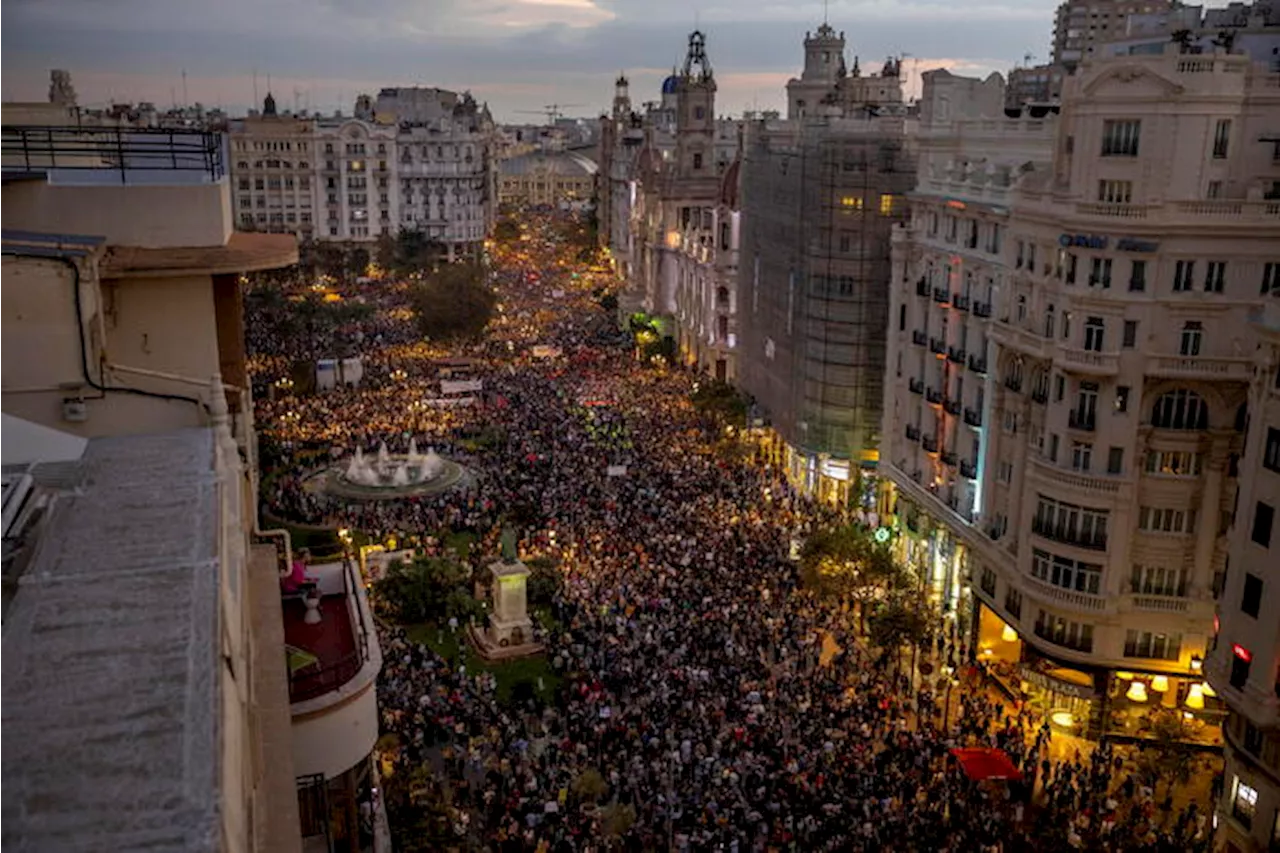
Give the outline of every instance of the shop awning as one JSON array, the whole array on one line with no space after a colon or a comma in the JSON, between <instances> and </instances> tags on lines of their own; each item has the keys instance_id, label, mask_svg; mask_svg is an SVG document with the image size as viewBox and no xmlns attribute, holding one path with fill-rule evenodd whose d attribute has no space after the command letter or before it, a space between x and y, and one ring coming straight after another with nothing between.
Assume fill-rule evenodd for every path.
<instances>
[{"instance_id":1,"label":"shop awning","mask_svg":"<svg viewBox=\"0 0 1280 853\"><path fill-rule=\"evenodd\" d=\"M1019 781L1023 778L1021 773L1003 750L991 748L955 748L949 751L955 757L968 778L975 781L1000 780L1008 780Z\"/></svg>"}]
</instances>

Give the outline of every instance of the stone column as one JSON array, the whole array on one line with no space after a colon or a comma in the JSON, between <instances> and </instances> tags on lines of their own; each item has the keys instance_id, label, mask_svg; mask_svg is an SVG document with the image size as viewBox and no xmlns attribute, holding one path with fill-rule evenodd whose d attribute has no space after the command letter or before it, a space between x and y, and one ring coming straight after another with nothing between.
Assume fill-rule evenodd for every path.
<instances>
[{"instance_id":1,"label":"stone column","mask_svg":"<svg viewBox=\"0 0 1280 853\"><path fill-rule=\"evenodd\" d=\"M1191 582L1202 589L1205 583L1212 580L1212 560L1218 533L1224 471L1227 461L1229 437L1213 434L1210 439L1204 474L1204 483L1198 513L1195 546L1195 564Z\"/></svg>"}]
</instances>

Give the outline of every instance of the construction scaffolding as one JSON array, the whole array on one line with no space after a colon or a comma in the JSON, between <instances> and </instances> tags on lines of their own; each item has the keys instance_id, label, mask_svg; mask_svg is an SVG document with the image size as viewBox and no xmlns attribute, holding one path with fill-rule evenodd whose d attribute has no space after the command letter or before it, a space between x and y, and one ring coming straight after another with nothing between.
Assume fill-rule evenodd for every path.
<instances>
[{"instance_id":1,"label":"construction scaffolding","mask_svg":"<svg viewBox=\"0 0 1280 853\"><path fill-rule=\"evenodd\" d=\"M742 261L740 265L740 380L755 397L782 438L799 453L871 465L877 457L882 408L891 267L891 229L907 217L906 194L914 187L915 171L903 117L868 116L757 124L751 128L744 163Z\"/></svg>"}]
</instances>

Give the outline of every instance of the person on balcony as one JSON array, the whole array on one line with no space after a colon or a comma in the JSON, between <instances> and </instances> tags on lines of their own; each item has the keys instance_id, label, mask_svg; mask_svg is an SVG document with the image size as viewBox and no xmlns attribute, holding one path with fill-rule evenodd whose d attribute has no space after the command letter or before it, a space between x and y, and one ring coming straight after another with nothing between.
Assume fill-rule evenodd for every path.
<instances>
[{"instance_id":1,"label":"person on balcony","mask_svg":"<svg viewBox=\"0 0 1280 853\"><path fill-rule=\"evenodd\" d=\"M306 568L310 555L309 550L301 549L296 554L289 574L281 578L282 592L287 595L296 594L307 595L315 592L318 585L318 579L307 574Z\"/></svg>"}]
</instances>

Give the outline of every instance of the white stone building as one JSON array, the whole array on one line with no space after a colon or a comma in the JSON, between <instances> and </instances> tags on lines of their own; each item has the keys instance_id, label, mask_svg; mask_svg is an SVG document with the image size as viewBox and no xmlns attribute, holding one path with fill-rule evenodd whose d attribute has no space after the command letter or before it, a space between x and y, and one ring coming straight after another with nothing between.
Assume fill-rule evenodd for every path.
<instances>
[{"instance_id":1,"label":"white stone building","mask_svg":"<svg viewBox=\"0 0 1280 853\"><path fill-rule=\"evenodd\" d=\"M926 213L901 240L890 356L928 367L888 393L889 474L903 527L919 527L932 560L947 572L964 571L973 582L972 644L1014 692L1026 692L1065 728L1089 734L1136 734L1152 708L1179 709L1199 680L1217 591L1226 572L1226 530L1243 434L1252 352L1247 316L1277 273L1280 205L1273 126L1280 99L1274 76L1242 54L1179 55L1174 49L1162 55L1089 60L1066 83L1049 169L1027 169L1000 206L1008 211L1008 231L993 248L984 204L973 215L969 198L956 198L935 226L954 254L941 270L924 252L905 248L932 240L935 223ZM1193 713L1198 738L1213 741L1219 707ZM970 353L986 368L985 378L970 368Z\"/></svg>"}]
</instances>

